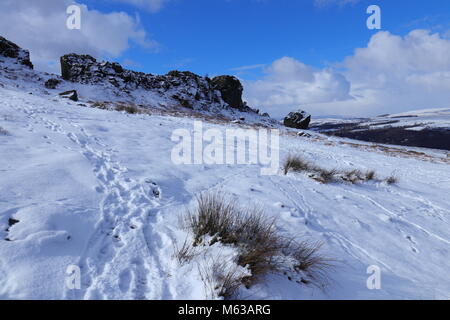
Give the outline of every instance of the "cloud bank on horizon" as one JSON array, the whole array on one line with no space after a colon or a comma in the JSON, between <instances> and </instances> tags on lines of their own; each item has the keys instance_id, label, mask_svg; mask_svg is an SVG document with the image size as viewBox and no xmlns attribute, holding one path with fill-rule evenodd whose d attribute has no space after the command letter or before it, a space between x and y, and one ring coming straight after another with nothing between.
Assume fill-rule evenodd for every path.
<instances>
[{"instance_id":1,"label":"cloud bank on horizon","mask_svg":"<svg viewBox=\"0 0 450 320\"><path fill-rule=\"evenodd\" d=\"M264 70L266 75L263 79L254 81L244 81L246 89L246 97L250 104L260 107L275 117L282 117L294 106L302 107L318 115L376 115L432 107L450 107L450 39L438 33L432 33L426 30L414 30L402 38L387 31L381 31L373 35L366 47L356 49L353 55L329 68L317 70L289 57L281 57Z\"/></svg>"}]
</instances>

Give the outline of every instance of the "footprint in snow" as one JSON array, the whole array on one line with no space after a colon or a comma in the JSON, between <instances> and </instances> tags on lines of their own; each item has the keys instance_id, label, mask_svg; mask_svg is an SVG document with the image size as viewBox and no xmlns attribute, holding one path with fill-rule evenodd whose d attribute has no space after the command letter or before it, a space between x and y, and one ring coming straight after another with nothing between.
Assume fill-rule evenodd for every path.
<instances>
[{"instance_id":1,"label":"footprint in snow","mask_svg":"<svg viewBox=\"0 0 450 320\"><path fill-rule=\"evenodd\" d=\"M129 291L132 279L132 276L129 269L124 269L119 276L119 288L123 294Z\"/></svg>"},{"instance_id":2,"label":"footprint in snow","mask_svg":"<svg viewBox=\"0 0 450 320\"><path fill-rule=\"evenodd\" d=\"M284 204L280 202L277 202L273 204L275 207L282 208L286 208L286 204L285 206Z\"/></svg>"},{"instance_id":3,"label":"footprint in snow","mask_svg":"<svg viewBox=\"0 0 450 320\"><path fill-rule=\"evenodd\" d=\"M411 245L411 250L415 253L419 253L419 250L414 246L412 246L417 244L414 240L412 236L408 235L407 237L406 235L406 239L410 241L409 242L413 245Z\"/></svg>"},{"instance_id":4,"label":"footprint in snow","mask_svg":"<svg viewBox=\"0 0 450 320\"><path fill-rule=\"evenodd\" d=\"M145 182L146 183L151 187L151 190L153 194L156 198L160 198L161 196L161 190L158 185L157 183L150 179L146 179Z\"/></svg>"}]
</instances>

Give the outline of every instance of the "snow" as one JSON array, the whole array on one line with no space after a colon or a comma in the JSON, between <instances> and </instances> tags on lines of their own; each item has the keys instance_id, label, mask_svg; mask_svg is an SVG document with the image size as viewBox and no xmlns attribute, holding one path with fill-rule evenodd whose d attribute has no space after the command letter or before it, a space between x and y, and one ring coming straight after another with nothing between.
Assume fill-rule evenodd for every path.
<instances>
[{"instance_id":1,"label":"snow","mask_svg":"<svg viewBox=\"0 0 450 320\"><path fill-rule=\"evenodd\" d=\"M323 254L337 260L336 268L330 272L332 283L325 292L291 282L282 276L271 275L263 282L249 289L241 288L240 297L248 299L450 299L450 203L447 196L450 186L449 162L444 152L417 148L425 157L368 149L369 144L312 133L310 138L298 137L290 129L280 136L280 152L282 160L290 153L300 153L312 162L327 168L374 170L382 177L394 174L400 179L397 185L372 182L356 185L337 183L323 185L301 174L261 176L261 165L175 165L170 157L174 144L171 140L172 131L181 128L193 131L195 119L164 116L134 115L85 107L44 91L32 82L20 82L2 77L0 81L0 126L11 134L0 137L0 299L214 299L205 287L195 262L180 266L174 256L175 244L181 245L187 236L179 222L181 216L201 192L216 191L235 197L241 204L257 204L263 207L268 215L276 218L276 227L282 234L323 242ZM369 290L366 285L368 267L373 265L381 267L381 290ZM71 265L81 266L81 290L66 287L67 267ZM233 257L233 251L228 247L217 244L209 254ZM204 127L222 130L239 124L204 123ZM84 100L91 99L98 88L85 86ZM10 217L20 221L9 227ZM399 151L412 150L398 146Z\"/></svg>"},{"instance_id":2,"label":"snow","mask_svg":"<svg viewBox=\"0 0 450 320\"><path fill-rule=\"evenodd\" d=\"M407 130L413 130L420 131L426 129L450 129L450 108L434 108L432 109L426 109L400 113L380 116L369 119L359 118L345 118L329 117L313 118L313 125L334 124L347 124L358 123L360 127L368 126L372 129L378 129L394 127L406 127ZM352 130L356 132L358 130Z\"/></svg>"}]
</instances>

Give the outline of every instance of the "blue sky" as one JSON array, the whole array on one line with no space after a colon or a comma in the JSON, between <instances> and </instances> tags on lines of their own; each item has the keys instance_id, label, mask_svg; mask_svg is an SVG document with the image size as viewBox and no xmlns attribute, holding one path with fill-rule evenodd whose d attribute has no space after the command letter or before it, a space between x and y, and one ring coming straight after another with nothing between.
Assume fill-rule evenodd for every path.
<instances>
[{"instance_id":1,"label":"blue sky","mask_svg":"<svg viewBox=\"0 0 450 320\"><path fill-rule=\"evenodd\" d=\"M450 108L450 0L153 0L2 0L0 14L0 34L30 51L36 69L56 73L60 73L59 56L69 53L91 54L97 58L117 61L130 69L156 74L164 74L171 70L187 70L203 75L231 74L239 77L244 86L244 98L252 106L279 118L296 109L303 109L315 115L335 115L368 116L429 108ZM368 5L377 4L381 9L381 30L369 30L366 25ZM67 8L74 4L81 8L81 30L71 30L66 27Z\"/></svg>"},{"instance_id":2,"label":"blue sky","mask_svg":"<svg viewBox=\"0 0 450 320\"><path fill-rule=\"evenodd\" d=\"M105 12L124 11L132 15L139 14L144 29L161 45L157 53L134 45L117 60L121 61L130 60L137 64L132 68L153 73L164 73L173 69L188 69L199 74L214 74L236 73L251 79L258 77L261 69L248 70L244 73L233 70L240 67L266 65L283 56L289 56L315 67L323 67L352 54L355 48L364 47L375 32L366 28L366 8L371 4L378 4L382 10L382 29L403 36L412 29L421 28L437 29L450 26L450 1L446 0L377 0L360 1L345 5L334 3L319 5L313 0L183 0L169 1L157 12L151 12L131 4L102 0L82 1L91 8Z\"/></svg>"}]
</instances>

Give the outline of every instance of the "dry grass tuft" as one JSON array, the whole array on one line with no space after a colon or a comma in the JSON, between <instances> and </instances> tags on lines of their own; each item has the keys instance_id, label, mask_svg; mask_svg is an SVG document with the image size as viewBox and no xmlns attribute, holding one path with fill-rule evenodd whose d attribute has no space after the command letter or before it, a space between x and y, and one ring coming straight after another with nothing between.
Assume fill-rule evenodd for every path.
<instances>
[{"instance_id":1,"label":"dry grass tuft","mask_svg":"<svg viewBox=\"0 0 450 320\"><path fill-rule=\"evenodd\" d=\"M183 243L181 247L180 248L176 242L175 245L174 255L176 258L179 264L182 265L186 263L189 263L194 257L198 255L198 252L196 251L194 246L192 246L190 242L186 239Z\"/></svg>"},{"instance_id":2,"label":"dry grass tuft","mask_svg":"<svg viewBox=\"0 0 450 320\"><path fill-rule=\"evenodd\" d=\"M286 159L283 166L284 172L285 176L286 175L291 171L299 172L304 171L308 171L312 168L311 167L310 163L306 161L302 158L300 156L290 155L286 158Z\"/></svg>"},{"instance_id":3,"label":"dry grass tuft","mask_svg":"<svg viewBox=\"0 0 450 320\"><path fill-rule=\"evenodd\" d=\"M135 105L131 104L117 104L115 108L115 110L121 112L125 112L129 114L140 114L145 113L144 110L143 110Z\"/></svg>"},{"instance_id":4,"label":"dry grass tuft","mask_svg":"<svg viewBox=\"0 0 450 320\"><path fill-rule=\"evenodd\" d=\"M374 170L370 170L365 173L365 180L368 181L375 180L376 178L376 174Z\"/></svg>"},{"instance_id":5,"label":"dry grass tuft","mask_svg":"<svg viewBox=\"0 0 450 320\"><path fill-rule=\"evenodd\" d=\"M213 299L218 296L222 297L226 300L230 300L237 297L237 293L242 284L242 278L246 276L242 269L231 261L223 260L217 257L211 257L208 259L203 261L203 263L197 265L199 274L205 287L207 298Z\"/></svg>"},{"instance_id":6,"label":"dry grass tuft","mask_svg":"<svg viewBox=\"0 0 450 320\"><path fill-rule=\"evenodd\" d=\"M339 181L354 184L371 181L377 181L379 182L384 181L388 184L393 184L398 182L398 178L392 176L382 180L377 179L375 170L370 170L363 172L357 169L346 171L335 169L326 169L308 162L298 155L289 155L286 159L283 166L285 175L287 175L290 171L299 172L309 172L309 177L321 183L325 184Z\"/></svg>"},{"instance_id":7,"label":"dry grass tuft","mask_svg":"<svg viewBox=\"0 0 450 320\"><path fill-rule=\"evenodd\" d=\"M388 185L397 184L399 180L395 175L392 175L390 176L384 180Z\"/></svg>"},{"instance_id":8,"label":"dry grass tuft","mask_svg":"<svg viewBox=\"0 0 450 320\"><path fill-rule=\"evenodd\" d=\"M254 208L242 208L237 206L236 202L224 196L213 193L201 194L197 199L197 207L195 211L189 211L185 219L184 225L193 235L193 240L191 244L186 243L179 249L176 255L180 263L189 262L192 258L197 246L211 246L219 242L225 245L234 247L238 253L235 263L242 268L246 268L251 272L247 274L242 273L237 277L237 270L224 268L221 261L211 261L207 266L203 266L202 274L206 282L214 282L219 295L225 298L231 298L239 286L244 285L250 287L259 281L263 281L266 275L272 273L287 275L290 280L294 279L293 275L297 275L298 283L309 284L326 285L320 281L325 278L326 269L332 266L331 261L326 259L319 254L320 245L310 243L306 241L298 242L280 235L275 227L275 221L266 217L262 209ZM219 270L228 270L225 274ZM209 272L206 268L212 268ZM214 278L211 274L215 274Z\"/></svg>"}]
</instances>

